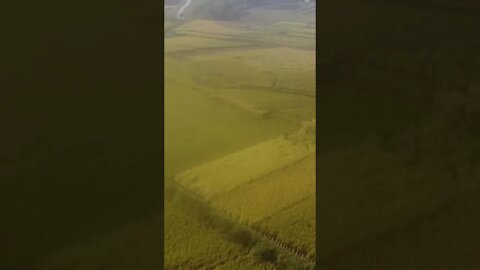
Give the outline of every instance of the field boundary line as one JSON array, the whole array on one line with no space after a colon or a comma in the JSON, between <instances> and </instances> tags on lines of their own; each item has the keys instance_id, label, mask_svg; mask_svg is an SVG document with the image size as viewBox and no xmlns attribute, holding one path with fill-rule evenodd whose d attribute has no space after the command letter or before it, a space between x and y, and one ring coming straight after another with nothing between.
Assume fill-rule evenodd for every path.
<instances>
[{"instance_id":1,"label":"field boundary line","mask_svg":"<svg viewBox=\"0 0 480 270\"><path fill-rule=\"evenodd\" d=\"M312 197L316 197L316 194L311 194L293 203L282 208L281 208L273 213L260 219L254 223L259 223L266 219L273 217L276 214L282 211L284 211L294 207L295 206L299 205L301 203L306 201Z\"/></svg>"},{"instance_id":2,"label":"field boundary line","mask_svg":"<svg viewBox=\"0 0 480 270\"><path fill-rule=\"evenodd\" d=\"M282 167L266 173L260 176L233 188L225 191L225 192L218 194L216 194L208 199L213 201L213 200L219 197L227 195L232 192L238 191L240 189L255 182L262 182L267 180L259 181L259 179L264 178L280 170L282 170L290 167L305 160L313 154L314 153L308 153L306 156L299 159L287 165Z\"/></svg>"}]
</instances>

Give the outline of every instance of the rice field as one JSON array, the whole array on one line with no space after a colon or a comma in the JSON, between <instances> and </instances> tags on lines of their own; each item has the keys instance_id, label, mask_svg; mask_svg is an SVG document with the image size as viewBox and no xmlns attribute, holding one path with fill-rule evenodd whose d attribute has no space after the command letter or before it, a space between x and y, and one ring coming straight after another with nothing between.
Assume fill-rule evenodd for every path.
<instances>
[{"instance_id":1,"label":"rice field","mask_svg":"<svg viewBox=\"0 0 480 270\"><path fill-rule=\"evenodd\" d=\"M182 171L210 160L214 159L268 139L277 137L283 133L294 130L295 126L285 120L271 119L266 119L248 114L236 107L211 98L193 89L194 85L192 71L185 67L189 64L166 58L166 77L168 90L165 94L165 159L166 177L170 177Z\"/></svg>"},{"instance_id":2,"label":"rice field","mask_svg":"<svg viewBox=\"0 0 480 270\"><path fill-rule=\"evenodd\" d=\"M242 34L249 33L249 31L243 30L239 27L229 27L216 21L210 20L195 20L190 22L189 22L176 29L177 33L181 34L208 33L218 35L231 35L238 36Z\"/></svg>"},{"instance_id":3,"label":"rice field","mask_svg":"<svg viewBox=\"0 0 480 270\"><path fill-rule=\"evenodd\" d=\"M164 52L166 53L188 51L193 51L201 49L227 48L234 47L240 47L245 46L250 44L236 41L232 41L219 39L200 37L192 36L177 36L166 39Z\"/></svg>"},{"instance_id":4,"label":"rice field","mask_svg":"<svg viewBox=\"0 0 480 270\"><path fill-rule=\"evenodd\" d=\"M315 51L311 50L305 50L293 48L277 46L273 46L268 48L264 48L229 51L223 52L217 56L226 59L230 58L243 60L245 63L254 68L259 72L269 71L274 72L278 70L284 70L293 71L297 70L306 71L315 71ZM197 60L211 61L211 55L204 55L193 58ZM313 75L310 80L315 80Z\"/></svg>"},{"instance_id":5,"label":"rice field","mask_svg":"<svg viewBox=\"0 0 480 270\"><path fill-rule=\"evenodd\" d=\"M198 269L203 267L221 264L229 259L238 256L246 256L247 254L242 250L240 246L226 240L220 233L191 217L186 212L182 212L182 209L170 202L166 204L164 215L165 219L165 231L164 235L165 251L165 269Z\"/></svg>"},{"instance_id":6,"label":"rice field","mask_svg":"<svg viewBox=\"0 0 480 270\"><path fill-rule=\"evenodd\" d=\"M199 55L190 57L198 68L198 81L206 83L212 87L207 91L213 91L232 94L240 98L248 96L249 102L257 103L268 96L275 102L269 102L270 105L275 105L275 111L284 111L284 106L291 107L298 98L294 95L303 95L311 98L305 103L310 104L300 110L312 108L314 112L315 92L315 53L311 51L280 47L271 48L251 48L243 50L227 50L219 54L211 54ZM271 95L266 95L260 91L271 91ZM315 117L313 113L310 119ZM281 95L287 93L292 95Z\"/></svg>"},{"instance_id":7,"label":"rice field","mask_svg":"<svg viewBox=\"0 0 480 270\"><path fill-rule=\"evenodd\" d=\"M311 258L315 258L316 254L316 239L311 235L316 235L316 198L315 194L313 194L295 203L290 204L287 208L277 212L255 223L255 226L262 230L276 236L279 240L297 248Z\"/></svg>"},{"instance_id":8,"label":"rice field","mask_svg":"<svg viewBox=\"0 0 480 270\"><path fill-rule=\"evenodd\" d=\"M165 175L214 211L218 211L234 223L242 224L249 233L256 236L257 241L252 248L239 247L230 240L223 244L214 231L203 231L203 225L191 222L192 227L181 222L189 219L181 216L189 212L178 212L179 217L171 216L171 235L166 240L169 253L166 259L171 269L189 269L194 266L198 269L247 269L309 269L313 268L312 257L308 259L258 232L252 225L286 211L315 194L315 170L314 143L301 132L302 123L315 118L314 77L315 54L313 50L297 49L279 42L273 42L275 31L284 30L291 33L291 41L303 39L296 44L313 41L311 27L303 23L281 23L269 28L255 23L251 24L240 21L218 22L213 20L193 19L174 29L171 36L165 40L166 52L165 77L166 81L165 104ZM311 213L291 216L293 224L316 223L310 218L316 214L313 208L304 208ZM295 244L299 247L308 247L315 242L315 231L307 230ZM206 246L200 251L203 234L205 242L223 250L220 254ZM191 237L185 231L192 231L198 226L197 236ZM285 231L295 228L285 223ZM218 255L227 258L219 264ZM281 239L289 243L292 238ZM276 10L267 15L273 17ZM281 230L278 226L271 230Z\"/></svg>"},{"instance_id":9,"label":"rice field","mask_svg":"<svg viewBox=\"0 0 480 270\"><path fill-rule=\"evenodd\" d=\"M272 113L272 115L289 119L294 119L297 121L308 121L315 118L316 111L315 108L315 98L307 95L300 95L295 92L290 92L279 90L276 91L264 89L262 90L246 88L229 88L225 89L222 89L222 92L236 97L256 107Z\"/></svg>"},{"instance_id":10,"label":"rice field","mask_svg":"<svg viewBox=\"0 0 480 270\"><path fill-rule=\"evenodd\" d=\"M223 195L214 197L210 203L216 207L223 210L241 221L252 224L290 206L307 197L315 195L315 155L309 155L301 160L265 175L248 184L243 185Z\"/></svg>"},{"instance_id":11,"label":"rice field","mask_svg":"<svg viewBox=\"0 0 480 270\"><path fill-rule=\"evenodd\" d=\"M311 152L305 145L295 145L282 137L270 140L247 148L221 158L198 166L180 173L175 178L174 180L208 200L215 196L226 193L235 188L250 182L290 164L303 158Z\"/></svg>"},{"instance_id":12,"label":"rice field","mask_svg":"<svg viewBox=\"0 0 480 270\"><path fill-rule=\"evenodd\" d=\"M277 269L273 264L261 262L246 249L239 244L228 239L227 235L218 229L201 220L196 216L189 213L182 204L173 200L165 200L164 220L157 216L119 229L109 234L101 236L87 242L68 249L42 261L36 269L58 270L63 269L81 270L98 269L106 265L118 270L139 269L200 269L216 267L214 269L237 269L238 264L253 269ZM165 245L162 251L161 244L162 238ZM164 228L163 233L160 226L164 221ZM163 250L164 260L161 259Z\"/></svg>"}]
</instances>

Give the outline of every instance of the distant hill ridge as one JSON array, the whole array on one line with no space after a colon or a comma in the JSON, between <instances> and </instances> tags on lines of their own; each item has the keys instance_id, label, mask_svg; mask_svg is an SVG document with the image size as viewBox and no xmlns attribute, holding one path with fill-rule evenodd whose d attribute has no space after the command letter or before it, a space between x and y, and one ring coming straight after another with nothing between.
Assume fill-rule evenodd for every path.
<instances>
[{"instance_id":1,"label":"distant hill ridge","mask_svg":"<svg viewBox=\"0 0 480 270\"><path fill-rule=\"evenodd\" d=\"M292 8L294 9L298 7L297 5L306 2L303 0L195 0L185 11L185 15L186 19L198 18L224 20L234 20L238 19L244 15L244 11L251 8L262 7L285 9ZM181 5L186 1L180 0L170 0L165 2L165 5ZM317 2L314 0L310 0L310 2ZM174 11L176 14L177 10Z\"/></svg>"}]
</instances>

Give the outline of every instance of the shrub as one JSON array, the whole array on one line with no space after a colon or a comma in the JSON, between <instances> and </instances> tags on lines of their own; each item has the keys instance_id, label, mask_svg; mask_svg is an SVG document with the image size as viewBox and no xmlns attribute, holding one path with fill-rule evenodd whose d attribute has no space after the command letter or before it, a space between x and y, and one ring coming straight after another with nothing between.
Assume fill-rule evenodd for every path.
<instances>
[{"instance_id":1,"label":"shrub","mask_svg":"<svg viewBox=\"0 0 480 270\"><path fill-rule=\"evenodd\" d=\"M231 238L234 242L238 243L244 247L251 247L254 243L255 242L253 236L252 238L252 234L248 231L241 229L240 229L232 232Z\"/></svg>"},{"instance_id":2,"label":"shrub","mask_svg":"<svg viewBox=\"0 0 480 270\"><path fill-rule=\"evenodd\" d=\"M273 263L277 261L277 253L275 249L266 245L262 244L258 245L257 245L254 251L254 255L258 257L261 260L265 262L269 262Z\"/></svg>"}]
</instances>

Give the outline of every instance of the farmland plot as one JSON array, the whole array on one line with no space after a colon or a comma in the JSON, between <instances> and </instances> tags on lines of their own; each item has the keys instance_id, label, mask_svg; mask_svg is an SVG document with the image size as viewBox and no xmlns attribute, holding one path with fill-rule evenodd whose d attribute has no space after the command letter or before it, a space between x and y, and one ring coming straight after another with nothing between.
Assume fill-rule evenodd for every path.
<instances>
[{"instance_id":1,"label":"farmland plot","mask_svg":"<svg viewBox=\"0 0 480 270\"><path fill-rule=\"evenodd\" d=\"M200 49L204 49L234 47L239 47L244 46L250 43L243 43L236 41L223 40L219 39L201 37L189 36L177 36L173 37L167 39L165 43L165 53L177 52L186 51L191 51Z\"/></svg>"},{"instance_id":2,"label":"farmland plot","mask_svg":"<svg viewBox=\"0 0 480 270\"><path fill-rule=\"evenodd\" d=\"M224 24L221 24L215 21L211 20L195 20L183 25L176 30L180 34L184 34L207 33L225 35L233 35L237 36L240 34L250 33L246 31L239 28L229 27Z\"/></svg>"},{"instance_id":3,"label":"farmland plot","mask_svg":"<svg viewBox=\"0 0 480 270\"><path fill-rule=\"evenodd\" d=\"M243 59L254 67L259 71L291 70L313 71L315 67L315 51L311 50L306 50L284 47L273 47L269 48L226 52L225 56L235 57Z\"/></svg>"},{"instance_id":4,"label":"farmland plot","mask_svg":"<svg viewBox=\"0 0 480 270\"><path fill-rule=\"evenodd\" d=\"M313 194L295 203L290 204L288 207L269 216L257 222L254 226L265 232L276 236L281 241L287 243L291 246L296 248L310 257L314 259L316 252L316 209L316 199L315 194Z\"/></svg>"},{"instance_id":5,"label":"farmland plot","mask_svg":"<svg viewBox=\"0 0 480 270\"><path fill-rule=\"evenodd\" d=\"M274 75L264 72L262 73L257 71L252 65L240 58L223 55L204 55L189 58L196 64L199 79L199 83L203 83L210 88L225 88L246 87L255 89L258 88L270 88L273 86L275 79Z\"/></svg>"},{"instance_id":6,"label":"farmland plot","mask_svg":"<svg viewBox=\"0 0 480 270\"><path fill-rule=\"evenodd\" d=\"M222 195L212 199L212 204L216 207L223 210L241 220L249 223L253 223L291 205L296 203L304 198L315 194L315 155L310 155L301 160L272 172L249 183ZM292 220L303 219L301 218L296 218ZM310 214L314 215L314 211Z\"/></svg>"},{"instance_id":7,"label":"farmland plot","mask_svg":"<svg viewBox=\"0 0 480 270\"><path fill-rule=\"evenodd\" d=\"M171 203L166 203L165 218L166 222L165 227L165 269L176 269L180 268L189 269L196 269L210 265L221 265L227 258L244 257L246 254L239 245L227 241L220 233L200 222Z\"/></svg>"},{"instance_id":8,"label":"farmland plot","mask_svg":"<svg viewBox=\"0 0 480 270\"><path fill-rule=\"evenodd\" d=\"M312 151L303 145L296 145L282 137L280 137L256 145L207 163L201 165L178 174L174 179L179 183L194 191L203 197L208 200L214 196L219 195L281 168L289 164L305 157Z\"/></svg>"}]
</instances>

